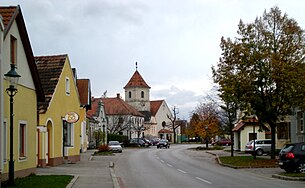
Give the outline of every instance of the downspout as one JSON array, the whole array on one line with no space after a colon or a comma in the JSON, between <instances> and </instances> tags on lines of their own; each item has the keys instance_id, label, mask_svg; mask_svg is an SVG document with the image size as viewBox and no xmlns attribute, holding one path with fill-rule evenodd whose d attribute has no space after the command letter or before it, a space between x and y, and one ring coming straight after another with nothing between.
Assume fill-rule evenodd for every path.
<instances>
[{"instance_id":1,"label":"downspout","mask_svg":"<svg viewBox=\"0 0 305 188\"><path fill-rule=\"evenodd\" d=\"M4 116L3 114L4 110L4 106L3 93L4 95L3 88L3 49L3 43L4 41L3 36L4 26L2 21L3 19L1 15L0 16L0 76L1 74L0 79L0 188L1 188L2 172L4 163L3 165L3 163L4 155L3 157L4 149L4 144L3 146L4 141L3 124Z\"/></svg>"}]
</instances>

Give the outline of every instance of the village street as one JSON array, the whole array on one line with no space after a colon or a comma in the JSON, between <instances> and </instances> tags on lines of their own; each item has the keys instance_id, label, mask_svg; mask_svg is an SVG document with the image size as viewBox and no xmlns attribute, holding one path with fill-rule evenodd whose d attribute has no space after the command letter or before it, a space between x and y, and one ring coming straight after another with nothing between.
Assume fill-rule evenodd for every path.
<instances>
[{"instance_id":1,"label":"village street","mask_svg":"<svg viewBox=\"0 0 305 188\"><path fill-rule=\"evenodd\" d=\"M243 187L278 188L291 187L300 187L304 185L303 182L286 181L274 178L272 178L272 174L281 172L282 170L278 168L252 169L234 169L218 165L215 160L215 156L202 151L187 150L188 147L197 147L193 145L174 145L169 149L157 149L155 147L140 149L124 149L123 154L117 154L114 158L116 175L122 187L182 187L218 187L236 187L234 188Z\"/></svg>"}]
</instances>

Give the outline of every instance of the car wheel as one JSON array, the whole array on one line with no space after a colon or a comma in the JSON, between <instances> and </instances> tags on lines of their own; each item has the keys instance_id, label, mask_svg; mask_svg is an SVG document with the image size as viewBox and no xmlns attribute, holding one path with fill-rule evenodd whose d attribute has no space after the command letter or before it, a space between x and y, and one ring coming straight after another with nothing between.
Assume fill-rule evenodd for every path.
<instances>
[{"instance_id":1,"label":"car wheel","mask_svg":"<svg viewBox=\"0 0 305 188\"><path fill-rule=\"evenodd\" d=\"M258 149L256 152L257 156L262 156L263 154L263 150L262 149Z\"/></svg>"},{"instance_id":2,"label":"car wheel","mask_svg":"<svg viewBox=\"0 0 305 188\"><path fill-rule=\"evenodd\" d=\"M300 163L298 166L297 171L301 173L305 173L305 163Z\"/></svg>"}]
</instances>

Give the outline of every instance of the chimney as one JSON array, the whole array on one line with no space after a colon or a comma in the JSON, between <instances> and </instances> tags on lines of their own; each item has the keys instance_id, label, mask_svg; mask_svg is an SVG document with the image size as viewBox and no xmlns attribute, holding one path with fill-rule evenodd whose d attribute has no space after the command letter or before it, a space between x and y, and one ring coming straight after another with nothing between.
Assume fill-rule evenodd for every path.
<instances>
[{"instance_id":1,"label":"chimney","mask_svg":"<svg viewBox=\"0 0 305 188\"><path fill-rule=\"evenodd\" d=\"M117 93L117 98L120 98L120 93Z\"/></svg>"}]
</instances>

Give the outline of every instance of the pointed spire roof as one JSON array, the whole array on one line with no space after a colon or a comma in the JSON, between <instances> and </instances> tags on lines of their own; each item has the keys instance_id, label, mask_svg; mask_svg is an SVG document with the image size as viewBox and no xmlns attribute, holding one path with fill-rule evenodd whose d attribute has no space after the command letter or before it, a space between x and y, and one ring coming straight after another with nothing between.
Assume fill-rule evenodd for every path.
<instances>
[{"instance_id":1,"label":"pointed spire roof","mask_svg":"<svg viewBox=\"0 0 305 188\"><path fill-rule=\"evenodd\" d=\"M132 87L148 88L150 88L150 86L148 86L148 85L144 80L138 71L138 64L136 61L135 66L136 64L136 70L135 72L129 81L124 88L124 89Z\"/></svg>"},{"instance_id":2,"label":"pointed spire roof","mask_svg":"<svg viewBox=\"0 0 305 188\"><path fill-rule=\"evenodd\" d=\"M148 86L148 85L144 80L138 71L136 70L135 72L129 81L124 88L125 90L125 88L136 87L146 88L150 88L150 86Z\"/></svg>"}]
</instances>

